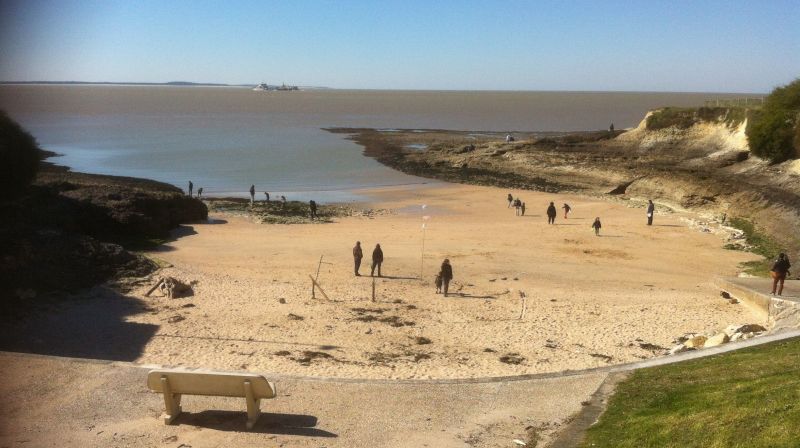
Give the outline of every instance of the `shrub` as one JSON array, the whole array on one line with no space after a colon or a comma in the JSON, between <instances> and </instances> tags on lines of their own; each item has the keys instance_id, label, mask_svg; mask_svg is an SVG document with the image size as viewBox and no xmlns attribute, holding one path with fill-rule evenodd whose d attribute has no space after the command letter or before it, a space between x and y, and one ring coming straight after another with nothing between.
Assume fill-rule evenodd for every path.
<instances>
[{"instance_id":1,"label":"shrub","mask_svg":"<svg viewBox=\"0 0 800 448\"><path fill-rule=\"evenodd\" d=\"M675 127L679 129L687 129L696 124L704 122L717 123L722 122L729 126L737 126L744 121L747 109L739 107L713 107L685 108L667 107L656 111L647 118L646 127L649 130L665 129L671 127Z\"/></svg>"},{"instance_id":2,"label":"shrub","mask_svg":"<svg viewBox=\"0 0 800 448\"><path fill-rule=\"evenodd\" d=\"M38 169L40 157L40 151L34 137L27 133L23 128L0 110L0 197L15 197L25 190L34 178Z\"/></svg>"},{"instance_id":3,"label":"shrub","mask_svg":"<svg viewBox=\"0 0 800 448\"><path fill-rule=\"evenodd\" d=\"M763 108L759 111L753 114L746 132L750 149L755 155L769 160L775 164L797 156L800 151L800 78L787 85L777 88L766 98Z\"/></svg>"}]
</instances>

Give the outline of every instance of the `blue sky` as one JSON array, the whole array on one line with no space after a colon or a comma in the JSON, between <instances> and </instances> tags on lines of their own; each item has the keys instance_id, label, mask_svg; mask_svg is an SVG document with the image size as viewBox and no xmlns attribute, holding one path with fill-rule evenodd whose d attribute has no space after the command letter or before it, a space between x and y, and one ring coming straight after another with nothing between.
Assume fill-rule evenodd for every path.
<instances>
[{"instance_id":1,"label":"blue sky","mask_svg":"<svg viewBox=\"0 0 800 448\"><path fill-rule=\"evenodd\" d=\"M230 83L285 83L343 88L503 90L607 90L644 91L765 92L800 76L800 1L490 1L232 1L228 2L186 1L18 1L0 0L0 81L54 80L167 82L177 80Z\"/></svg>"}]
</instances>

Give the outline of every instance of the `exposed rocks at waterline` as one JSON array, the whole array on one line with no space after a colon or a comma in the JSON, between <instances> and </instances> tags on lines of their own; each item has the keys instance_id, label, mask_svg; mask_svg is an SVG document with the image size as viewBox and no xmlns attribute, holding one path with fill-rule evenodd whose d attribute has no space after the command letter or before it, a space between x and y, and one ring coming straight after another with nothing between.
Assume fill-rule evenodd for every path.
<instances>
[{"instance_id":1,"label":"exposed rocks at waterline","mask_svg":"<svg viewBox=\"0 0 800 448\"><path fill-rule=\"evenodd\" d=\"M709 348L736 341L750 339L765 333L767 329L761 325L755 324L734 324L727 327L721 331L710 331L703 334L689 333L677 338L674 342L677 344L668 351L671 355L704 348Z\"/></svg>"},{"instance_id":2,"label":"exposed rocks at waterline","mask_svg":"<svg viewBox=\"0 0 800 448\"><path fill-rule=\"evenodd\" d=\"M145 276L159 269L155 262L127 250L152 246L168 236L169 231L182 223L206 221L208 209L201 201L188 197L178 188L151 180L78 173L43 162L34 183L17 199L0 203L0 210L4 217L0 232L0 294L7 299L2 306L10 308L32 296L40 297L50 292L77 290L113 279Z\"/></svg>"}]
</instances>

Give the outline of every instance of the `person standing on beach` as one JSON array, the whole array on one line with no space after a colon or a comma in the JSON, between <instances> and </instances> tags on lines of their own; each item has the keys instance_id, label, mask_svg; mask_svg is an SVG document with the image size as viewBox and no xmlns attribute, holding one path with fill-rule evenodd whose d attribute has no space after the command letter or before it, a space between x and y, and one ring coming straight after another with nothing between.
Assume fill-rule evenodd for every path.
<instances>
[{"instance_id":1,"label":"person standing on beach","mask_svg":"<svg viewBox=\"0 0 800 448\"><path fill-rule=\"evenodd\" d=\"M202 195L203 191L203 187L200 187L198 190L197 194L197 198L200 199Z\"/></svg>"},{"instance_id":2,"label":"person standing on beach","mask_svg":"<svg viewBox=\"0 0 800 448\"><path fill-rule=\"evenodd\" d=\"M270 197L269 193L265 191L264 193L265 195L265 199L268 204L270 201Z\"/></svg>"},{"instance_id":3,"label":"person standing on beach","mask_svg":"<svg viewBox=\"0 0 800 448\"><path fill-rule=\"evenodd\" d=\"M508 208L511 208L513 202L513 198L512 194L509 193L507 197L508 204Z\"/></svg>"},{"instance_id":4,"label":"person standing on beach","mask_svg":"<svg viewBox=\"0 0 800 448\"><path fill-rule=\"evenodd\" d=\"M562 207L563 210L564 208L564 219L566 219L568 218L568 214L571 210L571 207L566 203L564 203Z\"/></svg>"},{"instance_id":5,"label":"person standing on beach","mask_svg":"<svg viewBox=\"0 0 800 448\"><path fill-rule=\"evenodd\" d=\"M286 207L286 203L287 201L285 196L281 195L280 198L281 198L282 208L284 208Z\"/></svg>"},{"instance_id":6,"label":"person standing on beach","mask_svg":"<svg viewBox=\"0 0 800 448\"><path fill-rule=\"evenodd\" d=\"M615 128L613 122L612 122L609 127L609 132L612 133L614 132Z\"/></svg>"},{"instance_id":7,"label":"person standing on beach","mask_svg":"<svg viewBox=\"0 0 800 448\"><path fill-rule=\"evenodd\" d=\"M360 241L357 241L355 247L353 248L354 266L354 270L355 276L360 276L359 269L360 269L361 261L363 257L363 254Z\"/></svg>"},{"instance_id":8,"label":"person standing on beach","mask_svg":"<svg viewBox=\"0 0 800 448\"><path fill-rule=\"evenodd\" d=\"M518 198L514 200L515 215L520 217L521 202L522 201Z\"/></svg>"},{"instance_id":9,"label":"person standing on beach","mask_svg":"<svg viewBox=\"0 0 800 448\"><path fill-rule=\"evenodd\" d=\"M591 227L594 229L596 237L597 236L599 236L599 233L602 226L601 222L599 217L596 217Z\"/></svg>"},{"instance_id":10,"label":"person standing on beach","mask_svg":"<svg viewBox=\"0 0 800 448\"><path fill-rule=\"evenodd\" d=\"M788 257L785 253L780 253L773 265L770 272L773 282L772 290L771 294L775 296L777 288L777 294L778 296L782 295L782 291L784 286L784 282L787 276L790 274L789 269L791 266Z\"/></svg>"},{"instance_id":11,"label":"person standing on beach","mask_svg":"<svg viewBox=\"0 0 800 448\"><path fill-rule=\"evenodd\" d=\"M193 194L193 183L190 179L188 187L188 195L191 197Z\"/></svg>"},{"instance_id":12,"label":"person standing on beach","mask_svg":"<svg viewBox=\"0 0 800 448\"><path fill-rule=\"evenodd\" d=\"M376 246L372 253L372 257L371 276L375 276L374 275L375 270L377 266L378 277L381 277L381 267L383 260L383 253L380 244L376 244Z\"/></svg>"},{"instance_id":13,"label":"person standing on beach","mask_svg":"<svg viewBox=\"0 0 800 448\"><path fill-rule=\"evenodd\" d=\"M445 297L447 297L449 285L450 282L453 278L453 274L452 267L450 263L449 259L445 259L441 266L440 272L442 283L442 290Z\"/></svg>"},{"instance_id":14,"label":"person standing on beach","mask_svg":"<svg viewBox=\"0 0 800 448\"><path fill-rule=\"evenodd\" d=\"M252 184L249 190L251 198L251 205L253 205L255 200L255 186L253 185Z\"/></svg>"},{"instance_id":15,"label":"person standing on beach","mask_svg":"<svg viewBox=\"0 0 800 448\"><path fill-rule=\"evenodd\" d=\"M548 217L548 224L554 224L557 213L557 211L555 207L553 202L550 202L550 203L547 209L546 213Z\"/></svg>"},{"instance_id":16,"label":"person standing on beach","mask_svg":"<svg viewBox=\"0 0 800 448\"><path fill-rule=\"evenodd\" d=\"M443 282L442 277L442 272L440 271L435 278L436 294L438 294L442 292L442 286Z\"/></svg>"},{"instance_id":17,"label":"person standing on beach","mask_svg":"<svg viewBox=\"0 0 800 448\"><path fill-rule=\"evenodd\" d=\"M310 217L313 221L313 219L318 218L317 213L317 205L315 201L310 199L309 203L310 209Z\"/></svg>"},{"instance_id":18,"label":"person standing on beach","mask_svg":"<svg viewBox=\"0 0 800 448\"><path fill-rule=\"evenodd\" d=\"M648 200L647 213L646 211L647 219L647 225L652 225L655 206L652 200Z\"/></svg>"},{"instance_id":19,"label":"person standing on beach","mask_svg":"<svg viewBox=\"0 0 800 448\"><path fill-rule=\"evenodd\" d=\"M522 202L521 207L521 216L523 216L525 215L526 207L525 202Z\"/></svg>"}]
</instances>

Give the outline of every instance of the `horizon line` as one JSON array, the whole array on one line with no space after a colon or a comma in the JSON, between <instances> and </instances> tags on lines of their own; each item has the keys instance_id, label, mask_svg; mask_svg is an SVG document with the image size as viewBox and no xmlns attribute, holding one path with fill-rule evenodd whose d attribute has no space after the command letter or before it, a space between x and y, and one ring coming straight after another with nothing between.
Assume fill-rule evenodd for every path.
<instances>
[{"instance_id":1,"label":"horizon line","mask_svg":"<svg viewBox=\"0 0 800 448\"><path fill-rule=\"evenodd\" d=\"M752 95L768 95L770 92L751 92L668 90L582 90L560 89L545 90L525 89L442 89L420 88L363 88L341 87L311 86L297 86L312 89L339 90L380 91L459 92L532 92L575 93L665 93L688 94L716 94L727 95L731 94ZM260 83L233 84L212 82L178 81L158 82L144 82L132 81L128 82L116 81L53 81L38 80L34 81L0 81L0 85L83 85L150 86L195 87L245 87L256 86Z\"/></svg>"}]
</instances>

